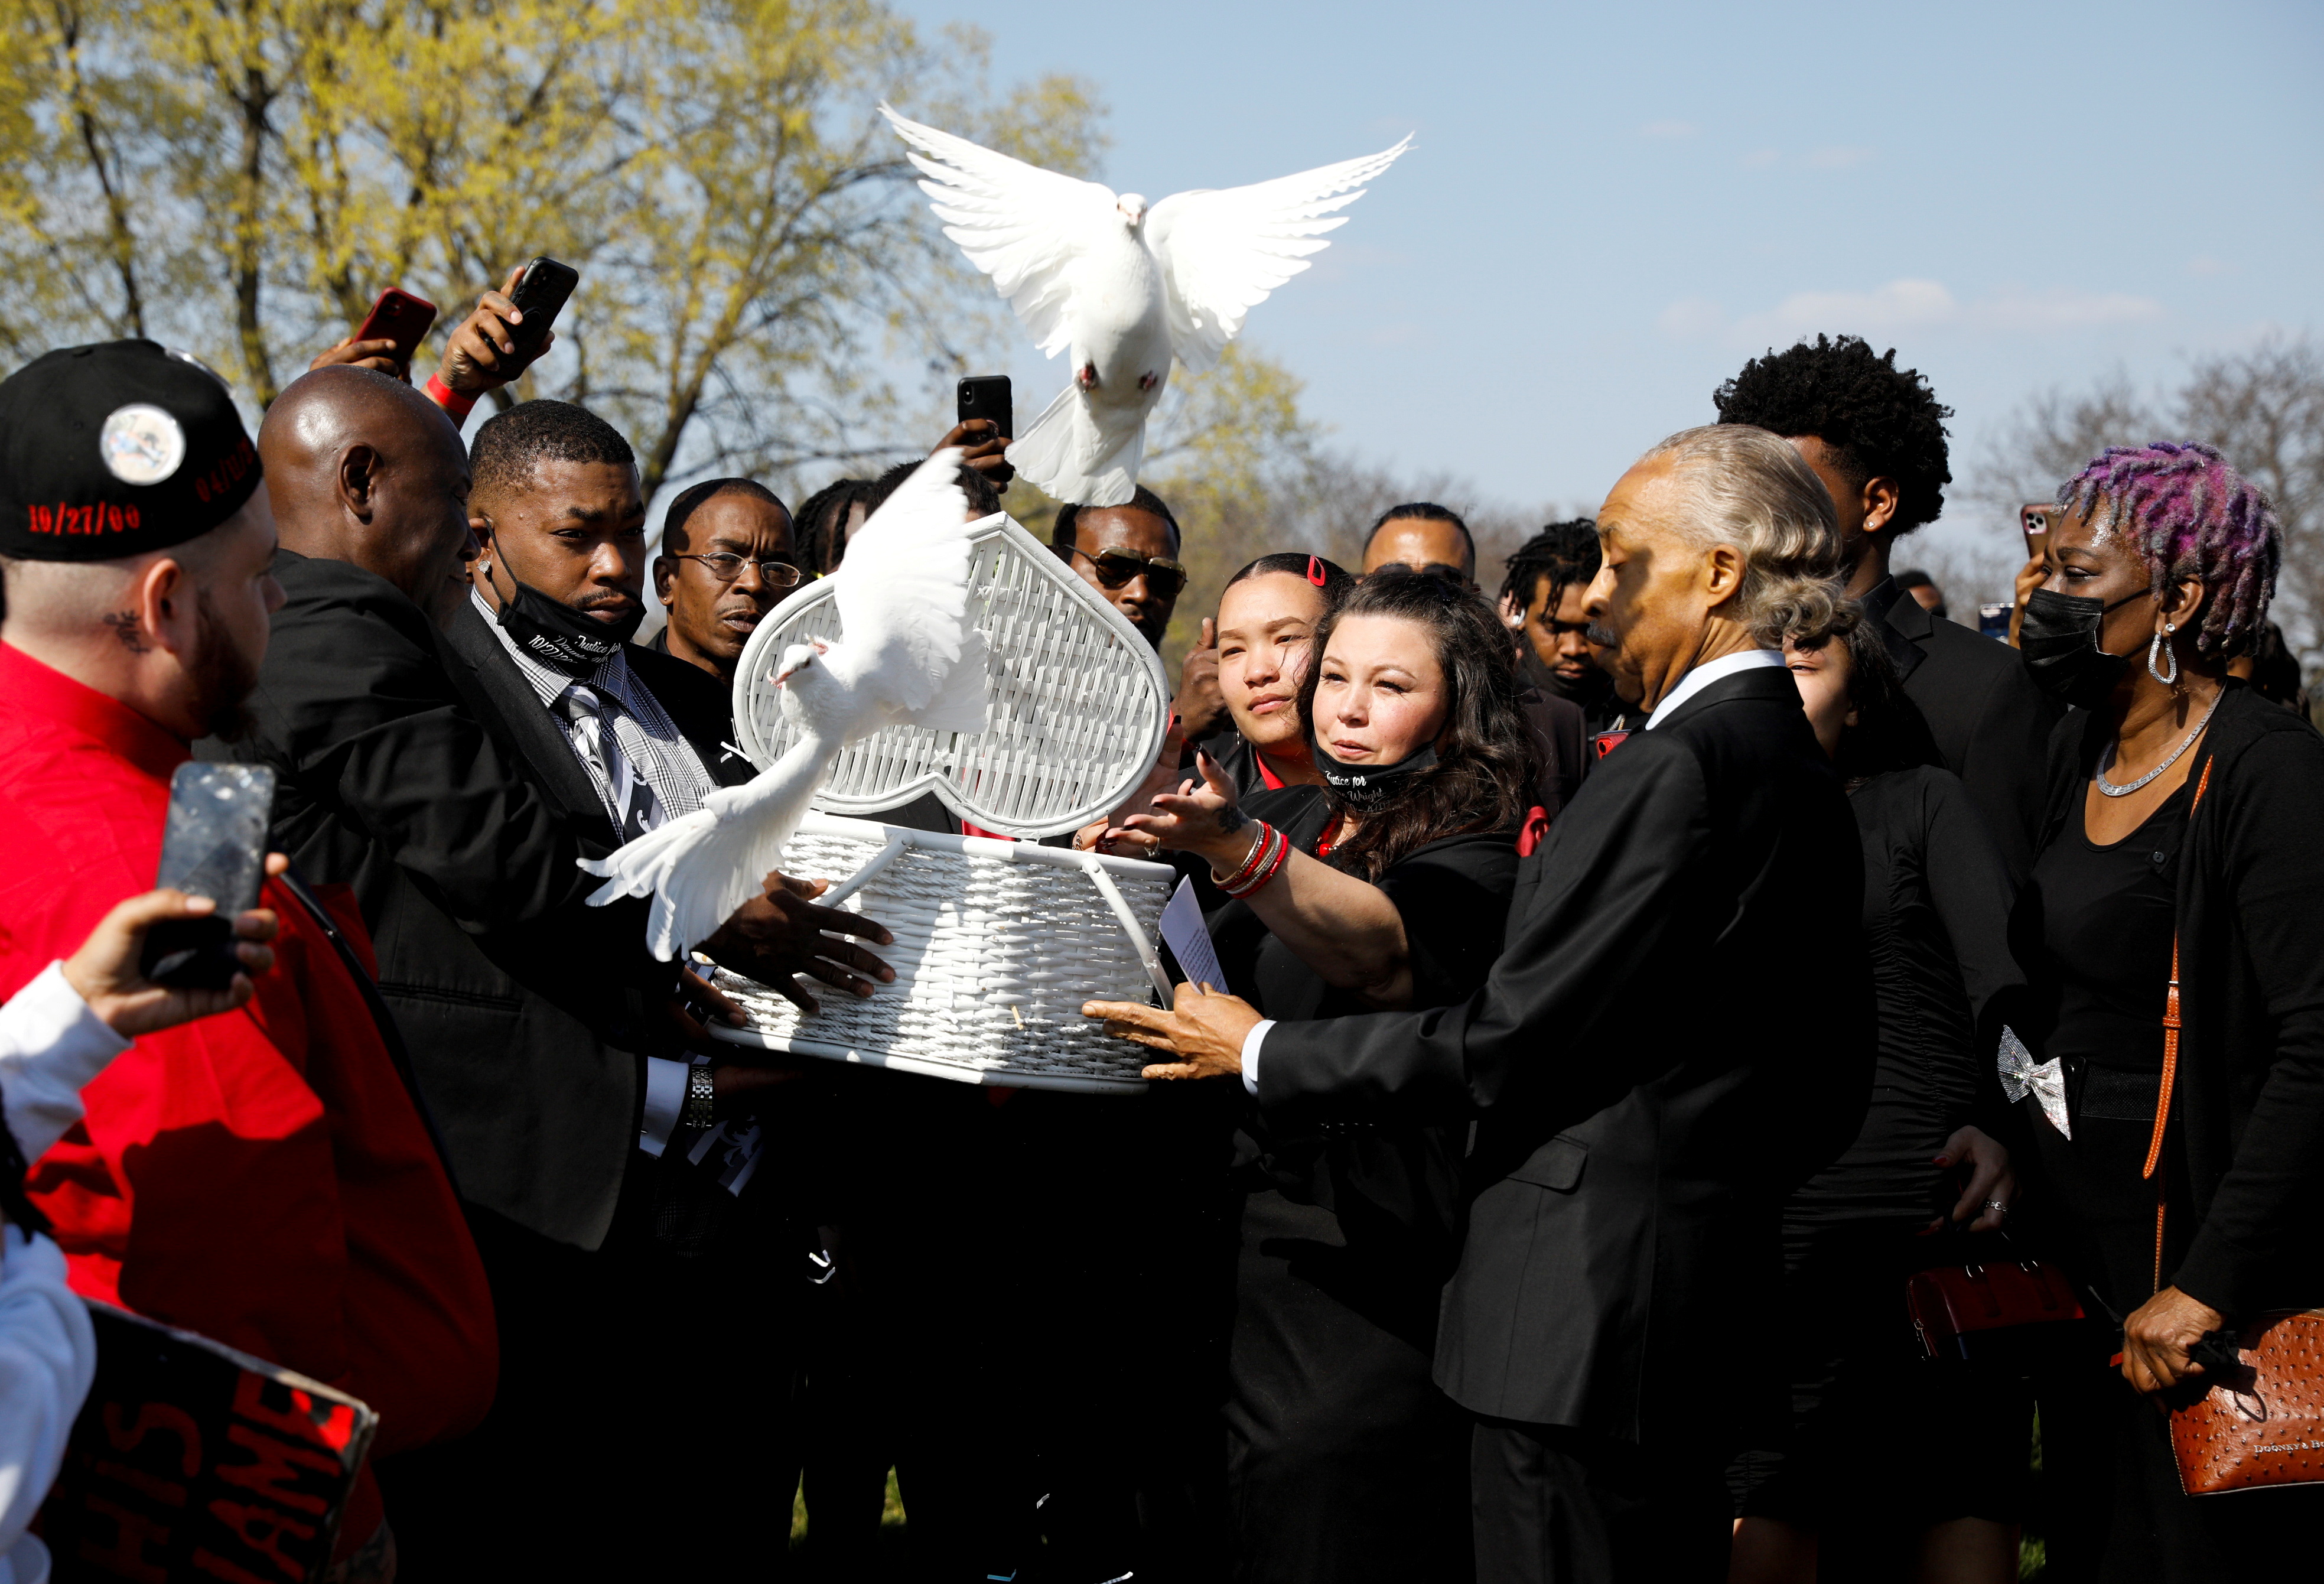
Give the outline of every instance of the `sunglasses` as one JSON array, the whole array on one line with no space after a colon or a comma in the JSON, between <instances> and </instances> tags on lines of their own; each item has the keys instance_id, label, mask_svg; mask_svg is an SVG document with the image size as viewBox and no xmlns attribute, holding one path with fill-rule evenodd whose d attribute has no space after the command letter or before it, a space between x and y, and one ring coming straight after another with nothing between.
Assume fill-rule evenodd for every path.
<instances>
[{"instance_id":1,"label":"sunglasses","mask_svg":"<svg viewBox=\"0 0 2324 1584\"><path fill-rule=\"evenodd\" d=\"M745 565L756 565L763 585L771 588L788 588L797 586L802 580L803 574L798 566L785 560L771 558L755 559L729 552L678 553L672 558L697 560L721 583L733 583L738 579Z\"/></svg>"},{"instance_id":2,"label":"sunglasses","mask_svg":"<svg viewBox=\"0 0 2324 1584\"><path fill-rule=\"evenodd\" d=\"M1117 591L1142 576L1146 580L1149 593L1157 599L1172 599L1185 586L1189 574L1181 563L1168 558L1145 557L1122 549L1105 549L1094 555L1074 548L1071 553L1090 561L1102 587Z\"/></svg>"}]
</instances>

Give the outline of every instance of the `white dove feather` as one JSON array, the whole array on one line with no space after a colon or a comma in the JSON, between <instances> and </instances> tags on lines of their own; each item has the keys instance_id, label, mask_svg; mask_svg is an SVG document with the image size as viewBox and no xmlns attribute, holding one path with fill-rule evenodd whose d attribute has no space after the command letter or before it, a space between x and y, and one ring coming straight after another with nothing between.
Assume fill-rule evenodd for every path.
<instances>
[{"instance_id":1,"label":"white dove feather","mask_svg":"<svg viewBox=\"0 0 2324 1584\"><path fill-rule=\"evenodd\" d=\"M880 109L906 143L945 233L1009 301L1046 356L1070 351L1072 375L1065 390L1009 448L1009 459L1024 477L1056 498L1088 505L1119 505L1131 499L1143 451L1144 426L1165 390L1174 361L1198 373L1213 366L1257 304L1302 270L1347 216L1336 215L1410 146L1410 136L1383 152L1243 188L1182 192L1148 207L1142 197L1043 170L908 119L883 104Z\"/></svg>"},{"instance_id":2,"label":"white dove feather","mask_svg":"<svg viewBox=\"0 0 2324 1584\"><path fill-rule=\"evenodd\" d=\"M601 906L624 896L651 896L646 942L657 957L668 961L707 938L763 887L841 751L853 741L897 722L955 732L984 729L985 643L969 623L972 526L956 477L961 453L949 447L932 456L863 523L834 579L842 638L786 649L775 672L785 718L800 731L798 741L752 781L710 793L700 810L664 824L599 860L580 860L582 868L607 879L587 900Z\"/></svg>"}]
</instances>

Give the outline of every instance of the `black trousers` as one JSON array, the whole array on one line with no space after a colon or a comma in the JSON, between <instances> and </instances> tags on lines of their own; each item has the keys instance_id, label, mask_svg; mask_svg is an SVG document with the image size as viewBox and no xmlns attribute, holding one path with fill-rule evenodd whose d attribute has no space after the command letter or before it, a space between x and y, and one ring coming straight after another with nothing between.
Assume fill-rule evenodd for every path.
<instances>
[{"instance_id":1,"label":"black trousers","mask_svg":"<svg viewBox=\"0 0 2324 1584\"><path fill-rule=\"evenodd\" d=\"M1480 1419L1471 1433L1471 1478L1477 1584L1719 1584L1726 1578L1731 1525L1721 1451L1695 1460L1649 1457L1634 1446L1568 1427Z\"/></svg>"},{"instance_id":2,"label":"black trousers","mask_svg":"<svg viewBox=\"0 0 2324 1584\"><path fill-rule=\"evenodd\" d=\"M784 1577L798 1465L792 1399L801 1262L771 1211L733 1197L673 1147L661 1159L633 1155L612 1231L595 1252L554 1241L479 1206L467 1211L496 1303L501 1357L500 1387L484 1424L459 1443L382 1461L378 1470L406 1584L525 1578L772 1579Z\"/></svg>"}]
</instances>

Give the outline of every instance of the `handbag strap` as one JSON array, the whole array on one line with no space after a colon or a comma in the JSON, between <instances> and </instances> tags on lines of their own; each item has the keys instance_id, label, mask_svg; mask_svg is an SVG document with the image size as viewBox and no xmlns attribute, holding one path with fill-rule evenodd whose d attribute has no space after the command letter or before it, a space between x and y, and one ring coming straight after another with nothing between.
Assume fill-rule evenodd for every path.
<instances>
[{"instance_id":1,"label":"handbag strap","mask_svg":"<svg viewBox=\"0 0 2324 1584\"><path fill-rule=\"evenodd\" d=\"M2163 1060L2154 1120L2142 1176L2156 1182L2155 1231L2152 1292L2160 1292L2167 1204L2167 1173L2159 1172L2174 1086L2181 1033L2181 947L2178 933L2174 926L2170 976L2163 1018ZM2207 789L2213 761L2207 755L2189 813L2190 827Z\"/></svg>"}]
</instances>

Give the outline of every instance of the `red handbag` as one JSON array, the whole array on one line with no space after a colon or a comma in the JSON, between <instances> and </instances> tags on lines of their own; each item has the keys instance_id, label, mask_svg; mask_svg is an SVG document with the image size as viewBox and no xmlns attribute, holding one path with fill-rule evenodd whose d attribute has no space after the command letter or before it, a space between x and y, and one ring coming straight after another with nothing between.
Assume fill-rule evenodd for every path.
<instances>
[{"instance_id":1,"label":"red handbag","mask_svg":"<svg viewBox=\"0 0 2324 1584\"><path fill-rule=\"evenodd\" d=\"M2058 1325L2084 1319L2084 1311L2064 1273L2044 1260L2025 1258L1940 1266L1914 1274L1906 1283L1906 1305L1915 1332L1929 1359L1973 1359L2021 1357L2029 1344L2062 1340Z\"/></svg>"}]
</instances>

